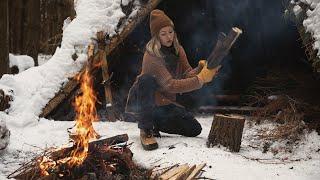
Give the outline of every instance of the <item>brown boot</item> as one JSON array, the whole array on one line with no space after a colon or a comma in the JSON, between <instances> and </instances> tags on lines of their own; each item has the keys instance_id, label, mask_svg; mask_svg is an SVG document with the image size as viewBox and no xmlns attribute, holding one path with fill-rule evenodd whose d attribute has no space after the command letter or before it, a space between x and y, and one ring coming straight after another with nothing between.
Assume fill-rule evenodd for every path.
<instances>
[{"instance_id":1,"label":"brown boot","mask_svg":"<svg viewBox=\"0 0 320 180\"><path fill-rule=\"evenodd\" d=\"M146 130L144 130L140 129L140 137L141 143L144 149L147 150L153 150L158 148L158 145L155 138L152 133L152 131Z\"/></svg>"}]
</instances>

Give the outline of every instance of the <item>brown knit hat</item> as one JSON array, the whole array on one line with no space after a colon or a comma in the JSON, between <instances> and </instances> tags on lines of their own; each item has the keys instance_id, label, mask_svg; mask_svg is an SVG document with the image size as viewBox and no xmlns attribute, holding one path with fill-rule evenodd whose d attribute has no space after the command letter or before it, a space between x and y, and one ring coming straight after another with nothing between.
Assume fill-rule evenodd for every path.
<instances>
[{"instance_id":1,"label":"brown knit hat","mask_svg":"<svg viewBox=\"0 0 320 180\"><path fill-rule=\"evenodd\" d=\"M170 26L174 27L174 25L172 21L162 10L156 9L150 13L150 28L151 36L153 37L159 32L161 28L168 26Z\"/></svg>"}]
</instances>

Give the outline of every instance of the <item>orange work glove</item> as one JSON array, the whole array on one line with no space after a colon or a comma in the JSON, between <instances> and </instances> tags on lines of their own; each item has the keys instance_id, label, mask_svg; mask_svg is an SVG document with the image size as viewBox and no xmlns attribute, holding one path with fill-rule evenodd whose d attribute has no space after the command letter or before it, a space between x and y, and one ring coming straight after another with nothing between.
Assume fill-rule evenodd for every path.
<instances>
[{"instance_id":1,"label":"orange work glove","mask_svg":"<svg viewBox=\"0 0 320 180\"><path fill-rule=\"evenodd\" d=\"M208 69L207 67L207 63L205 63L205 64L201 71L197 76L199 80L203 83L207 83L212 81L213 77L217 74L219 69L222 66L220 65L217 67L213 69Z\"/></svg>"}]
</instances>

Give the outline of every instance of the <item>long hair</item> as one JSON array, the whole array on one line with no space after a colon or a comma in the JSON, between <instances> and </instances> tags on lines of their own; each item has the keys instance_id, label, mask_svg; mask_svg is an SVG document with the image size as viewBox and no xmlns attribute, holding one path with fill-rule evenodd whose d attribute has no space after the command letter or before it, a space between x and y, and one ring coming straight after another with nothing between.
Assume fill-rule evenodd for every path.
<instances>
[{"instance_id":1,"label":"long hair","mask_svg":"<svg viewBox=\"0 0 320 180\"><path fill-rule=\"evenodd\" d=\"M147 44L146 46L146 50L152 55L156 56L157 57L163 57L163 56L160 50L161 46L160 38L158 33L157 35L153 36ZM176 53L177 55L179 51L180 44L177 37L176 32L174 32L173 45L175 49Z\"/></svg>"}]
</instances>

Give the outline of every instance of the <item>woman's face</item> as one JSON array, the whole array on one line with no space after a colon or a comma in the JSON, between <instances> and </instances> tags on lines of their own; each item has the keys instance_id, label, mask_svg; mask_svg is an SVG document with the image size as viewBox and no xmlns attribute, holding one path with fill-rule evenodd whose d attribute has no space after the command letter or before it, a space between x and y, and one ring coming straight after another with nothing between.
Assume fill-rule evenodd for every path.
<instances>
[{"instance_id":1,"label":"woman's face","mask_svg":"<svg viewBox=\"0 0 320 180\"><path fill-rule=\"evenodd\" d=\"M162 46L163 45L167 47L170 47L172 45L175 33L172 27L171 26L167 26L162 28L161 28L159 32L159 38Z\"/></svg>"}]
</instances>

